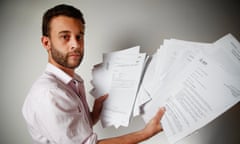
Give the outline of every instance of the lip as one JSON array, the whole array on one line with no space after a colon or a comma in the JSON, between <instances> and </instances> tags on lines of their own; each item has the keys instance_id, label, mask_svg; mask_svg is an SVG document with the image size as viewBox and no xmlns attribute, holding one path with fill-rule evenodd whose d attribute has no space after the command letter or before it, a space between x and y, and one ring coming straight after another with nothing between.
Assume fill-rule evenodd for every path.
<instances>
[{"instance_id":1,"label":"lip","mask_svg":"<svg viewBox=\"0 0 240 144\"><path fill-rule=\"evenodd\" d=\"M71 56L75 57L79 57L81 55L77 53L73 53L68 55L70 56L73 57Z\"/></svg>"},{"instance_id":2,"label":"lip","mask_svg":"<svg viewBox=\"0 0 240 144\"><path fill-rule=\"evenodd\" d=\"M81 56L77 54L71 54L73 55L68 55L71 56Z\"/></svg>"}]
</instances>

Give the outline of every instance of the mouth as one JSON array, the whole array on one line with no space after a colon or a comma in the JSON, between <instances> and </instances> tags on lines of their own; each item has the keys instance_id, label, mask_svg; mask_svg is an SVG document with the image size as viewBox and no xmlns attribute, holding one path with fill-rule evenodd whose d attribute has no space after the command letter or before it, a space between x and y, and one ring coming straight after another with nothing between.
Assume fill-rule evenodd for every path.
<instances>
[{"instance_id":1,"label":"mouth","mask_svg":"<svg viewBox=\"0 0 240 144\"><path fill-rule=\"evenodd\" d=\"M68 56L71 60L78 61L81 59L81 55L79 54L71 54Z\"/></svg>"},{"instance_id":2,"label":"mouth","mask_svg":"<svg viewBox=\"0 0 240 144\"><path fill-rule=\"evenodd\" d=\"M81 56L80 53L78 53L74 52L76 53L71 53L67 56L72 57L80 57Z\"/></svg>"},{"instance_id":3,"label":"mouth","mask_svg":"<svg viewBox=\"0 0 240 144\"><path fill-rule=\"evenodd\" d=\"M72 54L68 56L72 57L70 56L77 57L81 55L78 54Z\"/></svg>"}]
</instances>

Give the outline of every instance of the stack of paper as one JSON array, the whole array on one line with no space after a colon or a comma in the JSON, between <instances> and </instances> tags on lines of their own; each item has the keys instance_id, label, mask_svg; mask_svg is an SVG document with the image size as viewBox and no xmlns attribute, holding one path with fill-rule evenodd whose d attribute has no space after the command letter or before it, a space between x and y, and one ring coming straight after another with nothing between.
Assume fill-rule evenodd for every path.
<instances>
[{"instance_id":1,"label":"stack of paper","mask_svg":"<svg viewBox=\"0 0 240 144\"><path fill-rule=\"evenodd\" d=\"M141 114L146 123L155 115L159 108L164 106L167 109L161 122L170 143L174 143L187 136L210 122L240 101L240 44L230 33L220 39L213 43L202 43L185 41L173 39L164 40L163 44L146 62L145 58L146 54L139 54L139 47L130 49L123 51L104 54L103 63L95 67L93 71L93 83L94 89L91 93L96 96L101 95L105 93L109 93L109 99L105 104L102 120L106 125L127 126L132 112L133 116ZM137 53L130 53L138 48ZM133 63L136 58L139 63Z\"/></svg>"},{"instance_id":2,"label":"stack of paper","mask_svg":"<svg viewBox=\"0 0 240 144\"><path fill-rule=\"evenodd\" d=\"M135 116L140 114L140 111L145 111L144 119L147 121L156 113L157 109L154 109L154 111L150 111L148 110L156 98L160 97L162 99L158 102L158 106L163 106L164 101L167 97L164 95L159 96L159 91L163 93L168 90L167 86L169 85L171 89L173 80L183 68L189 64L201 51L207 54L212 52L213 48L211 48L211 44L191 42L184 41L173 39L169 40L164 40L164 42L153 56L144 75L144 78L140 89L138 94L136 103L134 111ZM146 105L147 101L149 103ZM139 109L139 107L142 108L143 109Z\"/></svg>"},{"instance_id":3,"label":"stack of paper","mask_svg":"<svg viewBox=\"0 0 240 144\"><path fill-rule=\"evenodd\" d=\"M212 44L192 42L173 39L168 40L164 40L164 44L160 46L160 49L158 49L150 63L145 74L138 97L140 99L146 99L148 96L148 101L143 101L139 104L145 104L143 110L144 108L144 113L143 117L147 122L156 113L157 109L152 110L151 108L149 111L149 107L153 107L152 103L156 101L160 98L162 99L158 101L158 107L163 106L165 101L169 97L164 94L171 89L176 81L174 80L184 68L190 64L200 53L205 53L203 54L208 55L214 51L214 47L212 47ZM136 110L134 115L139 115L138 110ZM144 103L148 102L148 104Z\"/></svg>"},{"instance_id":4,"label":"stack of paper","mask_svg":"<svg viewBox=\"0 0 240 144\"><path fill-rule=\"evenodd\" d=\"M232 35L228 34L226 36L211 44L189 42L171 39L172 40L165 40L164 43L154 56L145 74L138 96L139 99L145 99L141 97L147 97L151 100L147 101L142 109L143 113L143 117L146 122L153 117L158 109L163 106L166 108L166 112L161 122L163 126L166 135L171 143L175 143L185 137L207 124L223 113L228 109L240 101L240 44ZM151 74L154 78L150 78Z\"/></svg>"},{"instance_id":5,"label":"stack of paper","mask_svg":"<svg viewBox=\"0 0 240 144\"><path fill-rule=\"evenodd\" d=\"M105 101L101 117L101 120L103 127L112 126L112 125L117 128L120 126L128 126L130 120L132 115L132 112L141 77L142 72L146 58L146 53L139 53L140 47L139 46L131 48L124 50L115 52L107 53L103 55L103 61L101 64L95 65L92 72L93 76L92 84L94 88L90 92L93 96L98 97L108 93L109 95L108 99Z\"/></svg>"}]
</instances>

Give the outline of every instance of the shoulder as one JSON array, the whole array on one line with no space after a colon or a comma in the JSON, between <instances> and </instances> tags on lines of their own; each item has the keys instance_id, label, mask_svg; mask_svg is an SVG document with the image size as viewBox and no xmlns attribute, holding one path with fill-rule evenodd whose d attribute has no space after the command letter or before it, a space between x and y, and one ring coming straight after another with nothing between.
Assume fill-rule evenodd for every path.
<instances>
[{"instance_id":1,"label":"shoulder","mask_svg":"<svg viewBox=\"0 0 240 144\"><path fill-rule=\"evenodd\" d=\"M53 75L50 75L45 73L39 77L33 84L29 91L25 100L22 108L22 112L26 120L32 122L30 123L34 123L36 117L39 120L43 120L47 117L53 117L57 115L63 115L67 113L74 113L78 112L79 102L79 101L73 91L72 92L69 88L67 84L65 84L58 79Z\"/></svg>"},{"instance_id":2,"label":"shoulder","mask_svg":"<svg viewBox=\"0 0 240 144\"><path fill-rule=\"evenodd\" d=\"M29 97L35 97L36 101L39 98L43 98L44 94L45 96L47 92L52 89L56 89L58 87L58 83L56 79L53 77L49 75L46 75L45 73L39 77L32 85L29 91L28 96Z\"/></svg>"},{"instance_id":3,"label":"shoulder","mask_svg":"<svg viewBox=\"0 0 240 144\"><path fill-rule=\"evenodd\" d=\"M32 86L28 94L28 98L30 99L31 103L35 103L37 105L44 105L47 107L56 107L56 106L63 109L70 109L75 108L78 104L78 102L76 100L77 96L75 96L75 93L70 89L68 85L63 82L53 75L50 75L46 73L44 73L44 74L40 76Z\"/></svg>"}]
</instances>

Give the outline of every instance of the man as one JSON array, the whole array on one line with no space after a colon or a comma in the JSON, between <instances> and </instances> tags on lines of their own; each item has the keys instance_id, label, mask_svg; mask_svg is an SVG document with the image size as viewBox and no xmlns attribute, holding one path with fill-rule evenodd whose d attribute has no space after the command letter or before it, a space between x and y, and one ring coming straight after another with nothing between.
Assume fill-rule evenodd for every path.
<instances>
[{"instance_id":1,"label":"man","mask_svg":"<svg viewBox=\"0 0 240 144\"><path fill-rule=\"evenodd\" d=\"M145 128L139 131L128 134L118 137L100 140L97 139L97 135L93 132L92 127L99 119L103 103L107 96L107 95L101 97L95 100L92 112L90 112L85 96L83 81L80 76L75 73L73 70L79 66L83 57L84 49L84 36L85 22L82 13L77 9L68 5L58 5L48 10L43 16L42 31L42 36L41 40L43 47L48 51L48 63L45 71L33 85L24 103L22 111L34 143L41 144L93 144L97 143L102 144L132 144L140 142L149 138L163 130L160 124L160 120L164 112L164 109L159 110L155 117L147 124Z\"/></svg>"}]
</instances>

